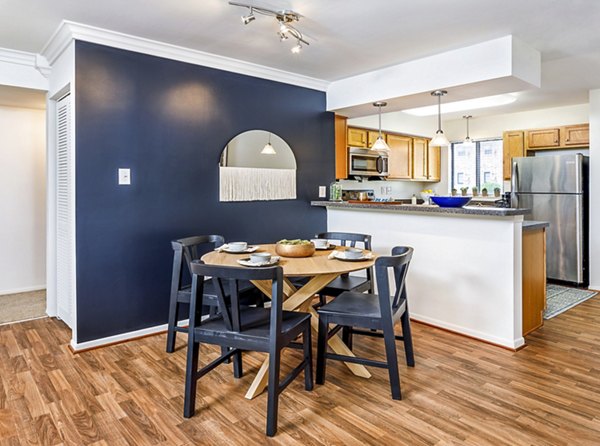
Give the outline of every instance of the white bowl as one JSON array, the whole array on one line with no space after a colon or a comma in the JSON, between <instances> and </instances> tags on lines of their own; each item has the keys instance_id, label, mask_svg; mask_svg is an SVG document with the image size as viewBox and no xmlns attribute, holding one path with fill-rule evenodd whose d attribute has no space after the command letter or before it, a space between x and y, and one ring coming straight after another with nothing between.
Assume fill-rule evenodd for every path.
<instances>
[{"instance_id":1,"label":"white bowl","mask_svg":"<svg viewBox=\"0 0 600 446\"><path fill-rule=\"evenodd\" d=\"M252 253L250 256L250 261L253 263L266 263L270 261L272 256L270 253L264 252L260 252L256 253Z\"/></svg>"},{"instance_id":2,"label":"white bowl","mask_svg":"<svg viewBox=\"0 0 600 446\"><path fill-rule=\"evenodd\" d=\"M327 248L328 246L328 240L326 239L311 239L311 242L314 244L315 248Z\"/></svg>"},{"instance_id":3,"label":"white bowl","mask_svg":"<svg viewBox=\"0 0 600 446\"><path fill-rule=\"evenodd\" d=\"M228 250L231 251L238 252L242 252L246 250L248 246L247 242L230 242L232 243L228 243Z\"/></svg>"},{"instance_id":4,"label":"white bowl","mask_svg":"<svg viewBox=\"0 0 600 446\"><path fill-rule=\"evenodd\" d=\"M364 254L362 249L354 248L349 248L344 251L344 253L345 257L349 259L356 259L361 258Z\"/></svg>"}]
</instances>

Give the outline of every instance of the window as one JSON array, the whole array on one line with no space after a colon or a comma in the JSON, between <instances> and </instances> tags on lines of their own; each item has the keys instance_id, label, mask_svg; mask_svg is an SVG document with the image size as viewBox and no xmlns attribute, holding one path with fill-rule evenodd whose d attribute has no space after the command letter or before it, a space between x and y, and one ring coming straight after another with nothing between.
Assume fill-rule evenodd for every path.
<instances>
[{"instance_id":1,"label":"window","mask_svg":"<svg viewBox=\"0 0 600 446\"><path fill-rule=\"evenodd\" d=\"M485 188L491 196L495 188L499 188L502 192L503 180L503 168L502 139L491 139L493 140L478 141L470 143L453 143L451 146L451 163L452 175L451 188L459 190L466 187L470 191L475 187L480 191Z\"/></svg>"}]
</instances>

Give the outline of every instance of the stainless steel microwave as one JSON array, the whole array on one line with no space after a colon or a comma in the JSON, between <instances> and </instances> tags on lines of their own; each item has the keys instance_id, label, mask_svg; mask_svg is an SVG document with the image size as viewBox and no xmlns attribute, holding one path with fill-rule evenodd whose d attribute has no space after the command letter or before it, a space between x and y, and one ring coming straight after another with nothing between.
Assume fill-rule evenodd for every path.
<instances>
[{"instance_id":1,"label":"stainless steel microwave","mask_svg":"<svg viewBox=\"0 0 600 446\"><path fill-rule=\"evenodd\" d=\"M350 147L349 150L349 175L354 176L372 176L385 177L389 175L388 164L388 154L383 151L379 151L360 148Z\"/></svg>"}]
</instances>

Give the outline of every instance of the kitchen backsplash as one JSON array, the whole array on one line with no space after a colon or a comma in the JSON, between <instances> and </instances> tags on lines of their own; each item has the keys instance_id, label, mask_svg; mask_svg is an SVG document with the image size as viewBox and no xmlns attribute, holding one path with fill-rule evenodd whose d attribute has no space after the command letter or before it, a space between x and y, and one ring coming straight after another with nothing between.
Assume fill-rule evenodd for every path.
<instances>
[{"instance_id":1,"label":"kitchen backsplash","mask_svg":"<svg viewBox=\"0 0 600 446\"><path fill-rule=\"evenodd\" d=\"M374 191L375 198L410 198L414 193L419 197L419 192L425 189L433 189L435 185L428 183L404 181L370 181L340 180L343 190L370 189Z\"/></svg>"}]
</instances>

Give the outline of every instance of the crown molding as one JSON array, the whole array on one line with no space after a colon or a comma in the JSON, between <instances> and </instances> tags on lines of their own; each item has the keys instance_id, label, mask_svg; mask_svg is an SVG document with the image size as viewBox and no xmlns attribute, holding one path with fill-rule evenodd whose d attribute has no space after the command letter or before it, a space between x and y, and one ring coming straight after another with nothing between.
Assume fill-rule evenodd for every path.
<instances>
[{"instance_id":1,"label":"crown molding","mask_svg":"<svg viewBox=\"0 0 600 446\"><path fill-rule=\"evenodd\" d=\"M223 70L299 86L322 91L326 91L329 84L327 81L243 61L214 54L173 45L161 42L69 21L62 21L58 28L49 40L41 52L52 65L72 40L77 40L89 42L126 50Z\"/></svg>"},{"instance_id":2,"label":"crown molding","mask_svg":"<svg viewBox=\"0 0 600 446\"><path fill-rule=\"evenodd\" d=\"M14 50L4 48L0 48L0 62L21 65L33 68L40 72L46 78L49 76L51 69L46 59L42 56L38 54Z\"/></svg>"}]
</instances>

